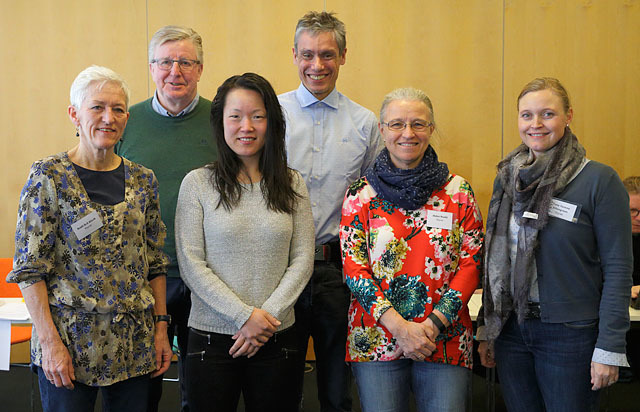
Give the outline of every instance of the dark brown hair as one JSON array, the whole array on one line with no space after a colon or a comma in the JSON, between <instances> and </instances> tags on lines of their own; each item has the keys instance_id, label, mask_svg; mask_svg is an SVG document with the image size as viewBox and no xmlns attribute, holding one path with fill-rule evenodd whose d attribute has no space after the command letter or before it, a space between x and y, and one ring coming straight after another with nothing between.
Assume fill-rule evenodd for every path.
<instances>
[{"instance_id":1,"label":"dark brown hair","mask_svg":"<svg viewBox=\"0 0 640 412\"><path fill-rule=\"evenodd\" d=\"M274 90L268 81L260 75L253 73L232 76L219 87L211 107L211 121L213 129L213 136L218 148L218 160L206 166L212 170L211 180L220 197L217 207L223 206L226 210L230 210L239 203L242 193L242 187L238 179L242 169L242 162L237 155L227 144L225 140L223 122L223 113L227 95L234 89L244 89L256 91L262 98L267 114L267 127L265 135L265 144L261 152L259 162L259 169L262 175L260 185L267 207L271 210L291 214L299 195L292 187L293 171L287 167L287 159L285 145L285 137L286 125L280 104Z\"/></svg>"}]
</instances>

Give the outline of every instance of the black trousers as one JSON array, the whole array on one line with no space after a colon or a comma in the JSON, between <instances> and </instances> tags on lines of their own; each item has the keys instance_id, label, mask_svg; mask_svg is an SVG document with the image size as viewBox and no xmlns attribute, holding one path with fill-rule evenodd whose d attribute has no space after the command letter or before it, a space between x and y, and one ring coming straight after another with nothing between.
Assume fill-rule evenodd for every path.
<instances>
[{"instance_id":1,"label":"black trousers","mask_svg":"<svg viewBox=\"0 0 640 412\"><path fill-rule=\"evenodd\" d=\"M181 278L167 277L166 297L167 305L167 312L172 316L172 323L168 329L168 336L170 344L173 346L174 336L177 336L178 349L180 353L178 364L178 370L181 399L181 412L187 412L190 410L187 402L186 389L184 384L185 380L185 367L183 358L188 346L188 321L191 305L190 291L184 283ZM163 375L152 379L148 399L148 412L157 412L162 395Z\"/></svg>"},{"instance_id":2,"label":"black trousers","mask_svg":"<svg viewBox=\"0 0 640 412\"><path fill-rule=\"evenodd\" d=\"M193 412L235 412L242 392L246 412L271 411L294 412L298 409L296 393L293 389L295 381L295 361L296 343L295 326L277 333L251 358L243 356L234 359L229 354L229 350L235 342L230 335L219 334L190 329L189 346L185 360L186 368L186 381L189 406Z\"/></svg>"},{"instance_id":3,"label":"black trousers","mask_svg":"<svg viewBox=\"0 0 640 412\"><path fill-rule=\"evenodd\" d=\"M314 350L316 357L317 385L319 402L322 412L338 412L351 411L351 372L345 360L347 332L347 320L350 301L350 292L347 286L343 283L341 266L337 263L316 261L312 278L295 305L295 313L299 355L297 360L298 398L302 398L304 366L309 337L313 337Z\"/></svg>"}]
</instances>

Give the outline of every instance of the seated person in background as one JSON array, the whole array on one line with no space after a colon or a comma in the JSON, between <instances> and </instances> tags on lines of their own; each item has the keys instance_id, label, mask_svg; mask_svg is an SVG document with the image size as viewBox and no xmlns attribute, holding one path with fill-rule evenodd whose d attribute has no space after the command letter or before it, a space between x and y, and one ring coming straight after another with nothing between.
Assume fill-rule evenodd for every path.
<instances>
[{"instance_id":1,"label":"seated person in background","mask_svg":"<svg viewBox=\"0 0 640 412\"><path fill-rule=\"evenodd\" d=\"M632 299L638 299L640 292L640 176L631 176L624 179L623 183L629 195L629 205L632 229L633 254L634 258L633 271L633 285L631 291L631 295ZM634 327L633 322L631 328L627 334L627 352L632 371L635 376L640 377L640 327ZM632 376L624 377L630 380Z\"/></svg>"}]
</instances>

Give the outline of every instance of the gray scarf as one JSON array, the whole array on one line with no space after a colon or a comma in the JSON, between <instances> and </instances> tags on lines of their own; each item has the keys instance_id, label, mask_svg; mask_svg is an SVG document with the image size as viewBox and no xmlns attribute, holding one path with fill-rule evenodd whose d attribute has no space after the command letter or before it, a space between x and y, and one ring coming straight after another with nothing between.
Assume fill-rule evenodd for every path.
<instances>
[{"instance_id":1,"label":"gray scarf","mask_svg":"<svg viewBox=\"0 0 640 412\"><path fill-rule=\"evenodd\" d=\"M583 162L586 152L570 129L566 127L564 136L555 146L543 155L534 158L528 147L523 144L507 155L498 165L498 173L488 212L485 241L485 259L483 285L483 296L484 318L488 341L493 342L514 310L517 315L518 321L522 323L527 308L530 284L533 276L538 233L547 225L549 205L553 196L563 191ZM511 212L520 227L517 237L517 251L513 274L509 251L509 223ZM536 219L522 217L524 212L538 214ZM513 277L514 292L510 291Z\"/></svg>"}]
</instances>

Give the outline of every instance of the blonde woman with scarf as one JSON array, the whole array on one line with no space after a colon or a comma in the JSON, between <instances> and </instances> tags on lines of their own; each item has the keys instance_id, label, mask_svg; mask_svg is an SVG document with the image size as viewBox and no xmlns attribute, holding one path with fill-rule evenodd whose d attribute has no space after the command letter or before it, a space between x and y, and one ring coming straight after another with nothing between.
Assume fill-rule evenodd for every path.
<instances>
[{"instance_id":1,"label":"blonde woman with scarf","mask_svg":"<svg viewBox=\"0 0 640 412\"><path fill-rule=\"evenodd\" d=\"M586 158L585 150L569 128L573 115L567 92L557 79L539 77L527 84L518 97L518 128L523 143L500 162L488 213L485 254L483 306L477 336L481 361L487 367L497 366L506 405L510 411L590 411L598 409L599 390L617 382L619 366L627 366L625 351L625 334L629 326L628 302L630 297L632 258L630 222L627 209L628 196L616 172L610 167Z\"/></svg>"}]
</instances>

